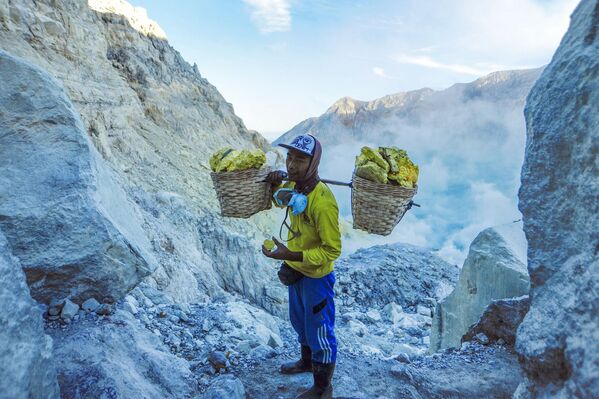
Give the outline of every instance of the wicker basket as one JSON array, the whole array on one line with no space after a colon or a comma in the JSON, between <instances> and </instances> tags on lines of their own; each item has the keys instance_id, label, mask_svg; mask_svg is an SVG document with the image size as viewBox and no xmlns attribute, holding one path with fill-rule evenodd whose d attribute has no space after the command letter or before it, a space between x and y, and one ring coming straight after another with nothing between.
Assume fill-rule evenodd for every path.
<instances>
[{"instance_id":1,"label":"wicker basket","mask_svg":"<svg viewBox=\"0 0 599 399\"><path fill-rule=\"evenodd\" d=\"M251 169L242 171L210 173L220 205L222 216L226 217L247 218L263 210L271 209L271 184L263 181L271 170L270 167L264 167L260 169Z\"/></svg>"},{"instance_id":2,"label":"wicker basket","mask_svg":"<svg viewBox=\"0 0 599 399\"><path fill-rule=\"evenodd\" d=\"M407 210L410 202L417 191L417 187L413 189L387 184L376 183L360 177L354 174L352 178L352 204L353 226L356 229L360 229L368 232L385 236L390 234L402 218Z\"/></svg>"}]
</instances>

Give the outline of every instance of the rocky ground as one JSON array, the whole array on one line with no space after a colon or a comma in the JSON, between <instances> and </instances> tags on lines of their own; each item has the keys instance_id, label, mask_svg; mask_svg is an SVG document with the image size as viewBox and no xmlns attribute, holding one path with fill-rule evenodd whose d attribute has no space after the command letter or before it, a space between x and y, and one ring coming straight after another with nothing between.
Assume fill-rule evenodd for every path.
<instances>
[{"instance_id":1,"label":"rocky ground","mask_svg":"<svg viewBox=\"0 0 599 399\"><path fill-rule=\"evenodd\" d=\"M167 296L152 287L143 284L117 304L87 303L82 310L67 303L59 312L60 304L46 310L46 332L54 339L58 373L63 397L81 397L92 392L110 397L125 397L134 393L152 397L203 398L292 398L311 384L311 374L285 376L278 373L280 363L297 358L299 352L295 334L286 320L273 316L238 297L224 295L216 301L187 305L170 304ZM431 322L431 307L421 304L411 307L391 302L380 311L367 307L339 305L338 309L337 334L340 342L338 363L334 380L336 398L361 398L482 397L509 397L522 378L515 357L509 349L499 345L485 346L477 343L465 344L462 350L450 350L430 356L426 355Z\"/></svg>"},{"instance_id":2,"label":"rocky ground","mask_svg":"<svg viewBox=\"0 0 599 399\"><path fill-rule=\"evenodd\" d=\"M292 376L278 374L278 367L283 362L295 359L299 356L294 334L286 322L278 320L281 341L271 339L254 331L241 332L235 324L211 325L211 317L221 318L225 304L211 308L192 307L189 319L184 316L174 323L175 315L162 317L158 314L145 329L141 323L132 320L127 311L118 308L113 315L103 316L82 312L77 319L67 324L56 321L46 324L46 329L59 346L57 354L66 355L78 344L87 351L81 354L86 360L85 365L72 360L67 364L64 359L78 359L72 353L68 356L59 356L58 371L64 397L77 397L92 392L122 397L128 393L158 398L161 393L169 397L194 398L293 398L312 383L310 373ZM485 346L476 342L464 344L461 350L452 349L433 355L398 356L393 359L359 353L346 342L341 340L334 382L335 398L510 398L522 378L515 355L510 349L500 345ZM149 374L160 388L141 380ZM167 335L178 323L181 334ZM176 307L163 308L162 312L179 313ZM95 351L91 343L95 340L99 342ZM148 314L139 312L142 319ZM211 336L216 340L210 345ZM111 333L107 337L102 331Z\"/></svg>"}]
</instances>

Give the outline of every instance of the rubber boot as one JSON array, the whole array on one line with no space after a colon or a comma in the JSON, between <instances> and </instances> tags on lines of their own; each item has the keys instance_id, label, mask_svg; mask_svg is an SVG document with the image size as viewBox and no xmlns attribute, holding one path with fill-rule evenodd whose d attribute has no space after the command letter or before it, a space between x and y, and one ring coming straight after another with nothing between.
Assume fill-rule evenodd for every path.
<instances>
[{"instance_id":1,"label":"rubber boot","mask_svg":"<svg viewBox=\"0 0 599 399\"><path fill-rule=\"evenodd\" d=\"M308 390L296 397L296 399L332 399L333 389L331 382L335 366L335 363L330 363L326 364L313 362L313 371L314 385Z\"/></svg>"},{"instance_id":2,"label":"rubber boot","mask_svg":"<svg viewBox=\"0 0 599 399\"><path fill-rule=\"evenodd\" d=\"M291 362L283 364L280 368L280 372L283 374L294 374L312 371L312 364L311 355L312 355L310 347L301 345L301 359L295 362Z\"/></svg>"}]
</instances>

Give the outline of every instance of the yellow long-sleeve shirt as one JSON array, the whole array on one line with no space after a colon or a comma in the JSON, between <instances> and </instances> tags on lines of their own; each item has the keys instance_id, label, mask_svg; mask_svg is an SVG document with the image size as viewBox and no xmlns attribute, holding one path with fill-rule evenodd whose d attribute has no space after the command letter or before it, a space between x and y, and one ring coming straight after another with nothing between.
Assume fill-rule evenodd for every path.
<instances>
[{"instance_id":1,"label":"yellow long-sleeve shirt","mask_svg":"<svg viewBox=\"0 0 599 399\"><path fill-rule=\"evenodd\" d=\"M296 216L289 212L291 230L300 232L300 236L292 239L292 235L289 231L287 245L290 250L296 252L303 252L303 262L284 261L291 267L312 278L319 278L325 276L334 270L334 261L341 255L341 236L339 226L339 214L337 202L332 192L326 184L319 182L312 192L308 196L308 204L306 210L301 214ZM281 187L295 187L295 182L287 182Z\"/></svg>"}]
</instances>

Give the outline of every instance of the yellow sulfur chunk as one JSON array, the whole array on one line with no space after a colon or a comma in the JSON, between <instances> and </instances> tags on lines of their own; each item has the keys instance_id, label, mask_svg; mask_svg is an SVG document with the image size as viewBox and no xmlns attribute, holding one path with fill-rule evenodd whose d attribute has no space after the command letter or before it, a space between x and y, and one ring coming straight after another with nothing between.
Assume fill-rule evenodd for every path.
<instances>
[{"instance_id":1,"label":"yellow sulfur chunk","mask_svg":"<svg viewBox=\"0 0 599 399\"><path fill-rule=\"evenodd\" d=\"M399 185L408 188L414 188L418 179L419 169L407 156L399 159L399 171L396 173L390 173L388 177L392 180L396 181Z\"/></svg>"},{"instance_id":2,"label":"yellow sulfur chunk","mask_svg":"<svg viewBox=\"0 0 599 399\"><path fill-rule=\"evenodd\" d=\"M213 155L210 160L210 166L214 172L222 172L241 171L251 169L260 169L266 162L266 155L261 149L253 150L234 150L231 148L223 148Z\"/></svg>"},{"instance_id":3,"label":"yellow sulfur chunk","mask_svg":"<svg viewBox=\"0 0 599 399\"><path fill-rule=\"evenodd\" d=\"M211 156L209 161L212 171L216 171L220 162L229 152L233 151L233 149L229 147L226 147L219 150Z\"/></svg>"},{"instance_id":4,"label":"yellow sulfur chunk","mask_svg":"<svg viewBox=\"0 0 599 399\"><path fill-rule=\"evenodd\" d=\"M382 168L374 162L370 161L362 165L357 167L355 171L356 175L365 179L383 184L387 184L388 180L387 172Z\"/></svg>"},{"instance_id":5,"label":"yellow sulfur chunk","mask_svg":"<svg viewBox=\"0 0 599 399\"><path fill-rule=\"evenodd\" d=\"M390 168L390 172L395 173L399 172L399 160L402 158L407 157L407 152L396 147L379 147L379 152L385 160L389 164Z\"/></svg>"},{"instance_id":6,"label":"yellow sulfur chunk","mask_svg":"<svg viewBox=\"0 0 599 399\"><path fill-rule=\"evenodd\" d=\"M360 155L356 159L355 166L362 166L370 162L374 163L386 173L389 171L389 164L385 160L381 154L377 151L365 146L366 147L362 147Z\"/></svg>"},{"instance_id":7,"label":"yellow sulfur chunk","mask_svg":"<svg viewBox=\"0 0 599 399\"><path fill-rule=\"evenodd\" d=\"M263 243L264 247L270 251L271 251L275 248L275 244L273 240L269 239L265 239Z\"/></svg>"}]
</instances>

